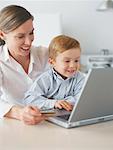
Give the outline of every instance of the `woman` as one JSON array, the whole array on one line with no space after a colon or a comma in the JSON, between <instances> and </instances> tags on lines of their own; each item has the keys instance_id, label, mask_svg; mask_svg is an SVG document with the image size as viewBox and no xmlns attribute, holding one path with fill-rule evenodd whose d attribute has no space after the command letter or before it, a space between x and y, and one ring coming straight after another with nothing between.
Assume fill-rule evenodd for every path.
<instances>
[{"instance_id":1,"label":"woman","mask_svg":"<svg viewBox=\"0 0 113 150\"><path fill-rule=\"evenodd\" d=\"M41 47L36 48L32 46L32 43L34 39L33 17L26 9L20 6L15 5L11 5L4 8L0 11L0 65L0 118L5 117L7 117L17 119L22 121L26 124L36 124L40 122L45 119L45 116L41 114L39 109L37 107L33 106L22 106L21 103L25 93L39 74L45 69L47 63L48 53L47 55L47 50Z\"/></svg>"}]
</instances>

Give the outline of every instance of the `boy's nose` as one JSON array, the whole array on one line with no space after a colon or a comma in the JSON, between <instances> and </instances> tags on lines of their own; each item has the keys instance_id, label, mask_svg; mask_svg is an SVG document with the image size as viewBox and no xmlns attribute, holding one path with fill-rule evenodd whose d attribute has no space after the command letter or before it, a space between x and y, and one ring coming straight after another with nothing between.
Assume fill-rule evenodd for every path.
<instances>
[{"instance_id":1,"label":"boy's nose","mask_svg":"<svg viewBox=\"0 0 113 150\"><path fill-rule=\"evenodd\" d=\"M77 65L73 62L70 62L70 65L68 65L72 68L76 66Z\"/></svg>"}]
</instances>

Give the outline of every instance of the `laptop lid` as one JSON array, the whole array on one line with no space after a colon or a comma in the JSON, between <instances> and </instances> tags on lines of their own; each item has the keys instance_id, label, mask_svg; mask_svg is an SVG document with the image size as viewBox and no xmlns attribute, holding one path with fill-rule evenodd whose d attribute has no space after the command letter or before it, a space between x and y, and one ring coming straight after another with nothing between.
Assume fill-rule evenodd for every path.
<instances>
[{"instance_id":1,"label":"laptop lid","mask_svg":"<svg viewBox=\"0 0 113 150\"><path fill-rule=\"evenodd\" d=\"M69 122L78 122L84 120L100 118L113 115L113 68L96 68L89 70L89 71L87 76L82 90L81 93L79 100L76 102L72 112L69 119Z\"/></svg>"}]
</instances>

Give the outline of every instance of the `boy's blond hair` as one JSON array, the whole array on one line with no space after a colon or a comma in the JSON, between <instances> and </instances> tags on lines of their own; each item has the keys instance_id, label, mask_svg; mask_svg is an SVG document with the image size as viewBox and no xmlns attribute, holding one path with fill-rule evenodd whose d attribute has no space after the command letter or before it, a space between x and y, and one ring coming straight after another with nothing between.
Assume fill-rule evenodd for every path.
<instances>
[{"instance_id":1,"label":"boy's blond hair","mask_svg":"<svg viewBox=\"0 0 113 150\"><path fill-rule=\"evenodd\" d=\"M54 38L53 39L50 43L49 46L49 58L54 59L55 61L55 59L58 54L70 49L75 48L79 48L81 51L80 44L76 39L75 39L71 37L64 35L60 35Z\"/></svg>"}]
</instances>

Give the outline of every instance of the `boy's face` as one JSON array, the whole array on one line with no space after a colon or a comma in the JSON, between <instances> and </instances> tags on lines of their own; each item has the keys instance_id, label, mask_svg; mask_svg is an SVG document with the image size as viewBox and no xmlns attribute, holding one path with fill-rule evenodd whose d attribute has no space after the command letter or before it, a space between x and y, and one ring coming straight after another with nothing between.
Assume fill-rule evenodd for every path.
<instances>
[{"instance_id":1,"label":"boy's face","mask_svg":"<svg viewBox=\"0 0 113 150\"><path fill-rule=\"evenodd\" d=\"M78 48L74 48L70 49L61 53L59 53L56 57L55 61L52 62L52 64L55 70L60 74L65 77L70 77L75 74L78 69L79 69L80 65L80 49Z\"/></svg>"}]
</instances>

